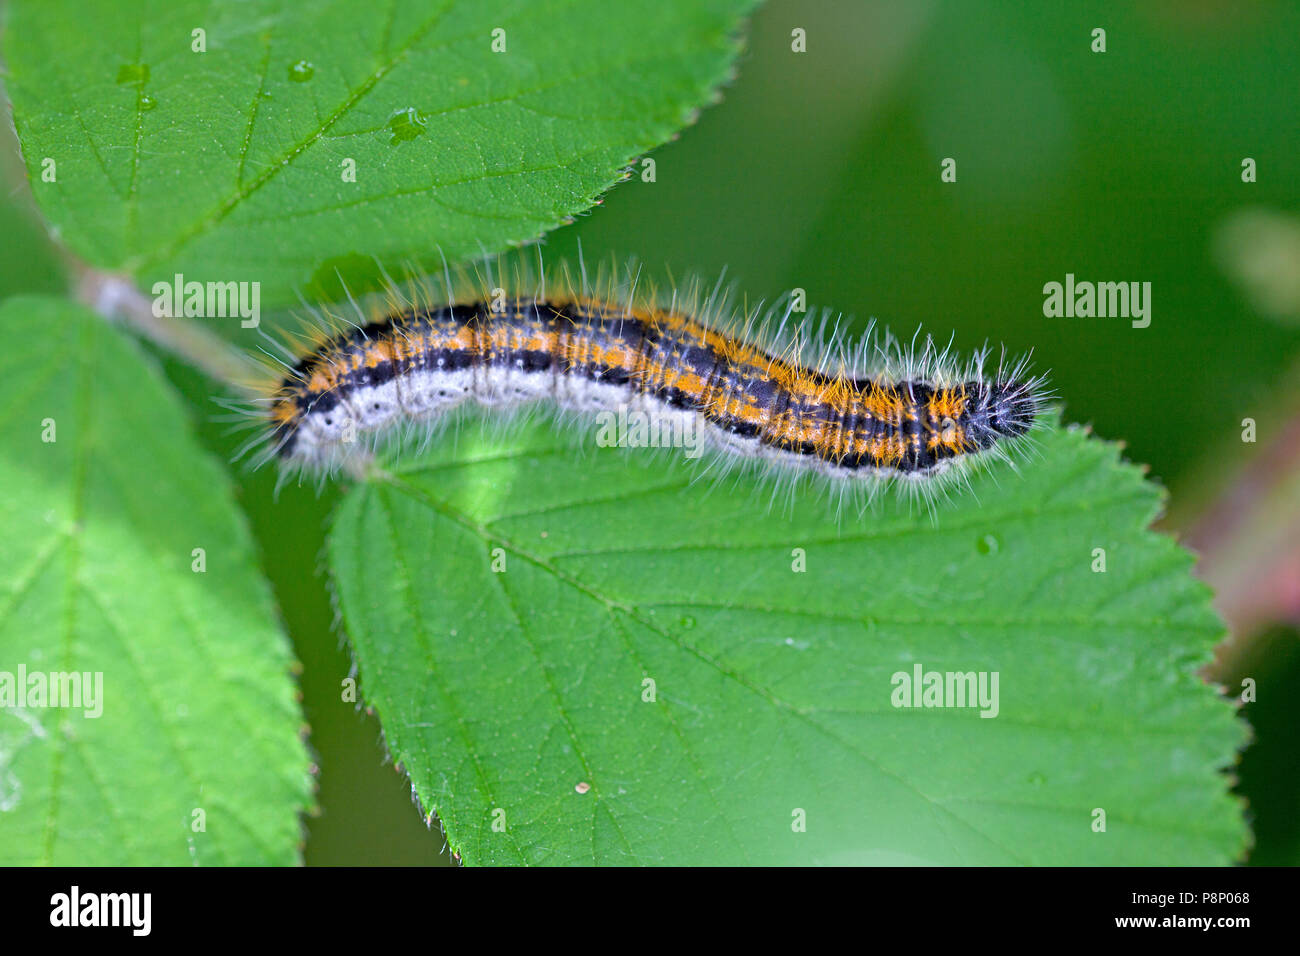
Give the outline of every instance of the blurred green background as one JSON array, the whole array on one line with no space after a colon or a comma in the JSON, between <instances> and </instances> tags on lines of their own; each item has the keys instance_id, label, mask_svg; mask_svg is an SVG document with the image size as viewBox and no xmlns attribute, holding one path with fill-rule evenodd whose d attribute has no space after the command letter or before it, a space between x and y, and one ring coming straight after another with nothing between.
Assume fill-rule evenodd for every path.
<instances>
[{"instance_id":1,"label":"blurred green background","mask_svg":"<svg viewBox=\"0 0 1300 956\"><path fill-rule=\"evenodd\" d=\"M656 182L629 179L577 224L547 237L546 258L573 257L580 238L586 256L637 255L654 277L727 271L751 302L801 286L811 301L910 334L919 324L966 352L988 340L1033 353L1038 367L1049 371L1069 421L1090 423L1103 438L1117 439L1172 492L1173 530L1183 530L1293 415L1300 328L1294 313L1265 315L1221 265L1225 225L1243 210L1262 208L1297 222L1297 161L1300 157L1300 4L1219 0L1056 4L775 0L759 8L734 82L696 124L656 153ZM337 494L290 486L273 497L273 474L234 472L304 671L301 684L320 770L320 814L308 821L308 864L449 863L440 831L424 827L403 778L385 759L378 722L338 698L350 665L320 571L323 527ZM1296 633L1281 626L1256 642L1234 667L1258 680L1260 701L1245 710L1258 732L1239 774L1259 838L1252 862L1300 862L1300 770L1293 741L1300 726ZM65 288L63 267L32 210L9 129L0 144L7 191L0 205L0 295ZM1152 283L1152 325L1134 330L1124 318L1044 318L1042 287L1069 272L1080 279ZM213 452L227 459L237 441L220 425L210 382L160 355ZM1241 442L1242 418L1258 421L1259 445ZM806 30L807 53L791 52L792 29ZM1106 29L1106 53L1091 52L1093 28ZM955 158L957 182L941 182L940 163ZM1241 181L1244 157L1256 161L1258 182Z\"/></svg>"}]
</instances>

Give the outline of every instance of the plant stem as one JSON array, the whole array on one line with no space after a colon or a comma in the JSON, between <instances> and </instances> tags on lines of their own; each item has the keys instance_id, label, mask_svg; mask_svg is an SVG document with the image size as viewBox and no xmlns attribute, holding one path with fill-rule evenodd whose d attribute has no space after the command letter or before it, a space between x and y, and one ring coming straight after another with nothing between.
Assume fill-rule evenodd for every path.
<instances>
[{"instance_id":1,"label":"plant stem","mask_svg":"<svg viewBox=\"0 0 1300 956\"><path fill-rule=\"evenodd\" d=\"M1300 623L1300 399L1292 396L1290 415L1276 434L1201 516L1187 534L1186 543L1201 556L1196 573L1216 590L1216 604L1229 626L1232 635L1216 651L1216 661L1208 668L1211 678L1234 674L1253 642L1271 624L1282 622Z\"/></svg>"},{"instance_id":2,"label":"plant stem","mask_svg":"<svg viewBox=\"0 0 1300 956\"><path fill-rule=\"evenodd\" d=\"M201 326L186 319L155 316L151 301L138 289L130 278L82 266L77 271L76 298L108 320L123 323L148 340L199 368L210 377L247 395L253 394L247 382L251 368L247 360L222 339Z\"/></svg>"}]
</instances>

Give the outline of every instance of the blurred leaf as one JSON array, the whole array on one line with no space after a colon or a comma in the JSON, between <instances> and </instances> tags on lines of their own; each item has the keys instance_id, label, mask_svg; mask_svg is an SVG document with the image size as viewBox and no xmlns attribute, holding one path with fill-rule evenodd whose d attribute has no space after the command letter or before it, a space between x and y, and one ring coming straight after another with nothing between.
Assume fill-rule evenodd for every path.
<instances>
[{"instance_id":1,"label":"blurred leaf","mask_svg":"<svg viewBox=\"0 0 1300 956\"><path fill-rule=\"evenodd\" d=\"M1268 209L1248 208L1236 211L1219 224L1214 237L1213 250L1221 270L1236 282L1255 310L1280 322L1294 324L1300 321L1300 217Z\"/></svg>"},{"instance_id":2,"label":"blurred leaf","mask_svg":"<svg viewBox=\"0 0 1300 956\"><path fill-rule=\"evenodd\" d=\"M707 491L684 464L648 463L609 449L578 457L543 427L512 438L476 438L474 429L346 496L331 532L329 559L367 698L425 810L439 813L450 844L469 863L658 863L1223 864L1241 855L1248 835L1225 774L1246 734L1230 706L1194 676L1223 632L1185 552L1147 528L1159 508L1159 492L1109 446L1073 430L1047 432L1041 457L1014 473L987 474L928 516L895 504L837 521L824 500L805 494L785 514L748 481ZM893 707L895 675L924 671L998 672L1000 709L992 720L974 710ZM1106 810L1106 833L1092 832L1094 807ZM1094 573L1095 548L1106 549L1106 572ZM796 548L806 552L806 573L793 571ZM806 832L792 832L799 811L806 813Z\"/></svg>"},{"instance_id":3,"label":"blurred leaf","mask_svg":"<svg viewBox=\"0 0 1300 956\"><path fill-rule=\"evenodd\" d=\"M12 126L0 122L0 186L4 186L4 193L0 195L0 300L21 293L57 293L67 286L55 248L44 232L40 219L27 194L26 175Z\"/></svg>"},{"instance_id":4,"label":"blurred leaf","mask_svg":"<svg viewBox=\"0 0 1300 956\"><path fill-rule=\"evenodd\" d=\"M0 305L0 324L11 337L0 365L0 671L102 673L102 710L0 707L0 863L80 865L163 864L289 864L299 859L300 813L309 801L310 781L287 643L276 622L267 586L256 568L251 542L222 469L197 447L171 390L129 341L79 306L26 296ZM206 571L195 573L196 549L202 548ZM205 811L205 829L195 832L196 808Z\"/></svg>"},{"instance_id":5,"label":"blurred leaf","mask_svg":"<svg viewBox=\"0 0 1300 956\"><path fill-rule=\"evenodd\" d=\"M536 237L590 206L634 157L674 135L730 73L739 21L755 0L661 0L649 6L566 0L515 2L396 0L382 8L357 3L217 2L198 0L133 4L134 16L115 0L14 0L5 45L14 115L37 199L70 247L97 267L132 272L146 285L182 272L188 279L258 280L264 307L291 303L302 288L331 298L374 277L376 258L386 263L459 261ZM57 183L40 179L45 157L56 161ZM193 52L193 30L205 30L206 52ZM344 181L353 162L356 182Z\"/></svg>"}]
</instances>

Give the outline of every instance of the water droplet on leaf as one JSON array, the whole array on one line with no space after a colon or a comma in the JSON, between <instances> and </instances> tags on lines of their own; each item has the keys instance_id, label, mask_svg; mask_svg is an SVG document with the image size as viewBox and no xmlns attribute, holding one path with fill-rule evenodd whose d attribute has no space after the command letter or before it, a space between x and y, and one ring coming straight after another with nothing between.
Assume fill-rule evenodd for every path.
<instances>
[{"instance_id":1,"label":"water droplet on leaf","mask_svg":"<svg viewBox=\"0 0 1300 956\"><path fill-rule=\"evenodd\" d=\"M398 143L413 140L427 130L427 118L412 106L405 109L395 111L390 118L387 125L392 134L390 145L397 145Z\"/></svg>"}]
</instances>

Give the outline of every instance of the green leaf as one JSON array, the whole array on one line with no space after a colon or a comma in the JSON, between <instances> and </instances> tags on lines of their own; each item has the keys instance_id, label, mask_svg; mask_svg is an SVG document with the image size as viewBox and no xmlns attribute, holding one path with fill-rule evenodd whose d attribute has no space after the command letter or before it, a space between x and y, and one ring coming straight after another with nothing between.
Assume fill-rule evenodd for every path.
<instances>
[{"instance_id":1,"label":"green leaf","mask_svg":"<svg viewBox=\"0 0 1300 956\"><path fill-rule=\"evenodd\" d=\"M267 585L255 566L253 547L223 470L196 445L172 391L130 341L81 307L50 299L24 296L0 305L0 326L10 338L0 358L0 685L25 671L102 675L98 700L57 709L27 693L0 706L0 864L287 864L297 861L301 838L298 814L309 802L310 781L288 645L276 622ZM195 571L199 548L206 570Z\"/></svg>"},{"instance_id":2,"label":"green leaf","mask_svg":"<svg viewBox=\"0 0 1300 956\"><path fill-rule=\"evenodd\" d=\"M1006 469L982 476L929 516L895 503L837 520L826 500L806 493L789 508L768 509L768 493L748 480L709 489L689 468L606 449L577 454L545 429L489 440L475 429L347 495L331 531L329 559L366 694L424 809L439 814L451 846L469 863L663 863L1222 864L1242 853L1247 833L1226 773L1246 732L1228 704L1194 676L1223 632L1186 552L1146 528L1159 509L1159 493L1108 444L1054 427L1020 477ZM924 671L999 673L998 714L987 720L974 708L895 708L895 675ZM1105 832L1093 832L1096 808L1105 810ZM1105 572L1093 571L1098 547L1105 549Z\"/></svg>"},{"instance_id":3,"label":"green leaf","mask_svg":"<svg viewBox=\"0 0 1300 956\"><path fill-rule=\"evenodd\" d=\"M523 2L396 0L385 4L179 1L125 5L119 0L13 0L5 47L15 119L36 198L69 247L98 267L128 271L148 285L182 272L190 280L258 280L264 307L296 302L296 290L337 294L340 276L355 288L375 272L375 257L385 263L459 261L534 238L587 208L618 179L631 159L674 135L730 73L739 21L756 0L659 0L651 4L610 4L602 0L530 0ZM55 160L56 183L42 178L46 158ZM494 30L504 30L505 52L493 52ZM195 29L203 29L206 52L193 52ZM355 183L343 180L349 161L355 161Z\"/></svg>"}]
</instances>

